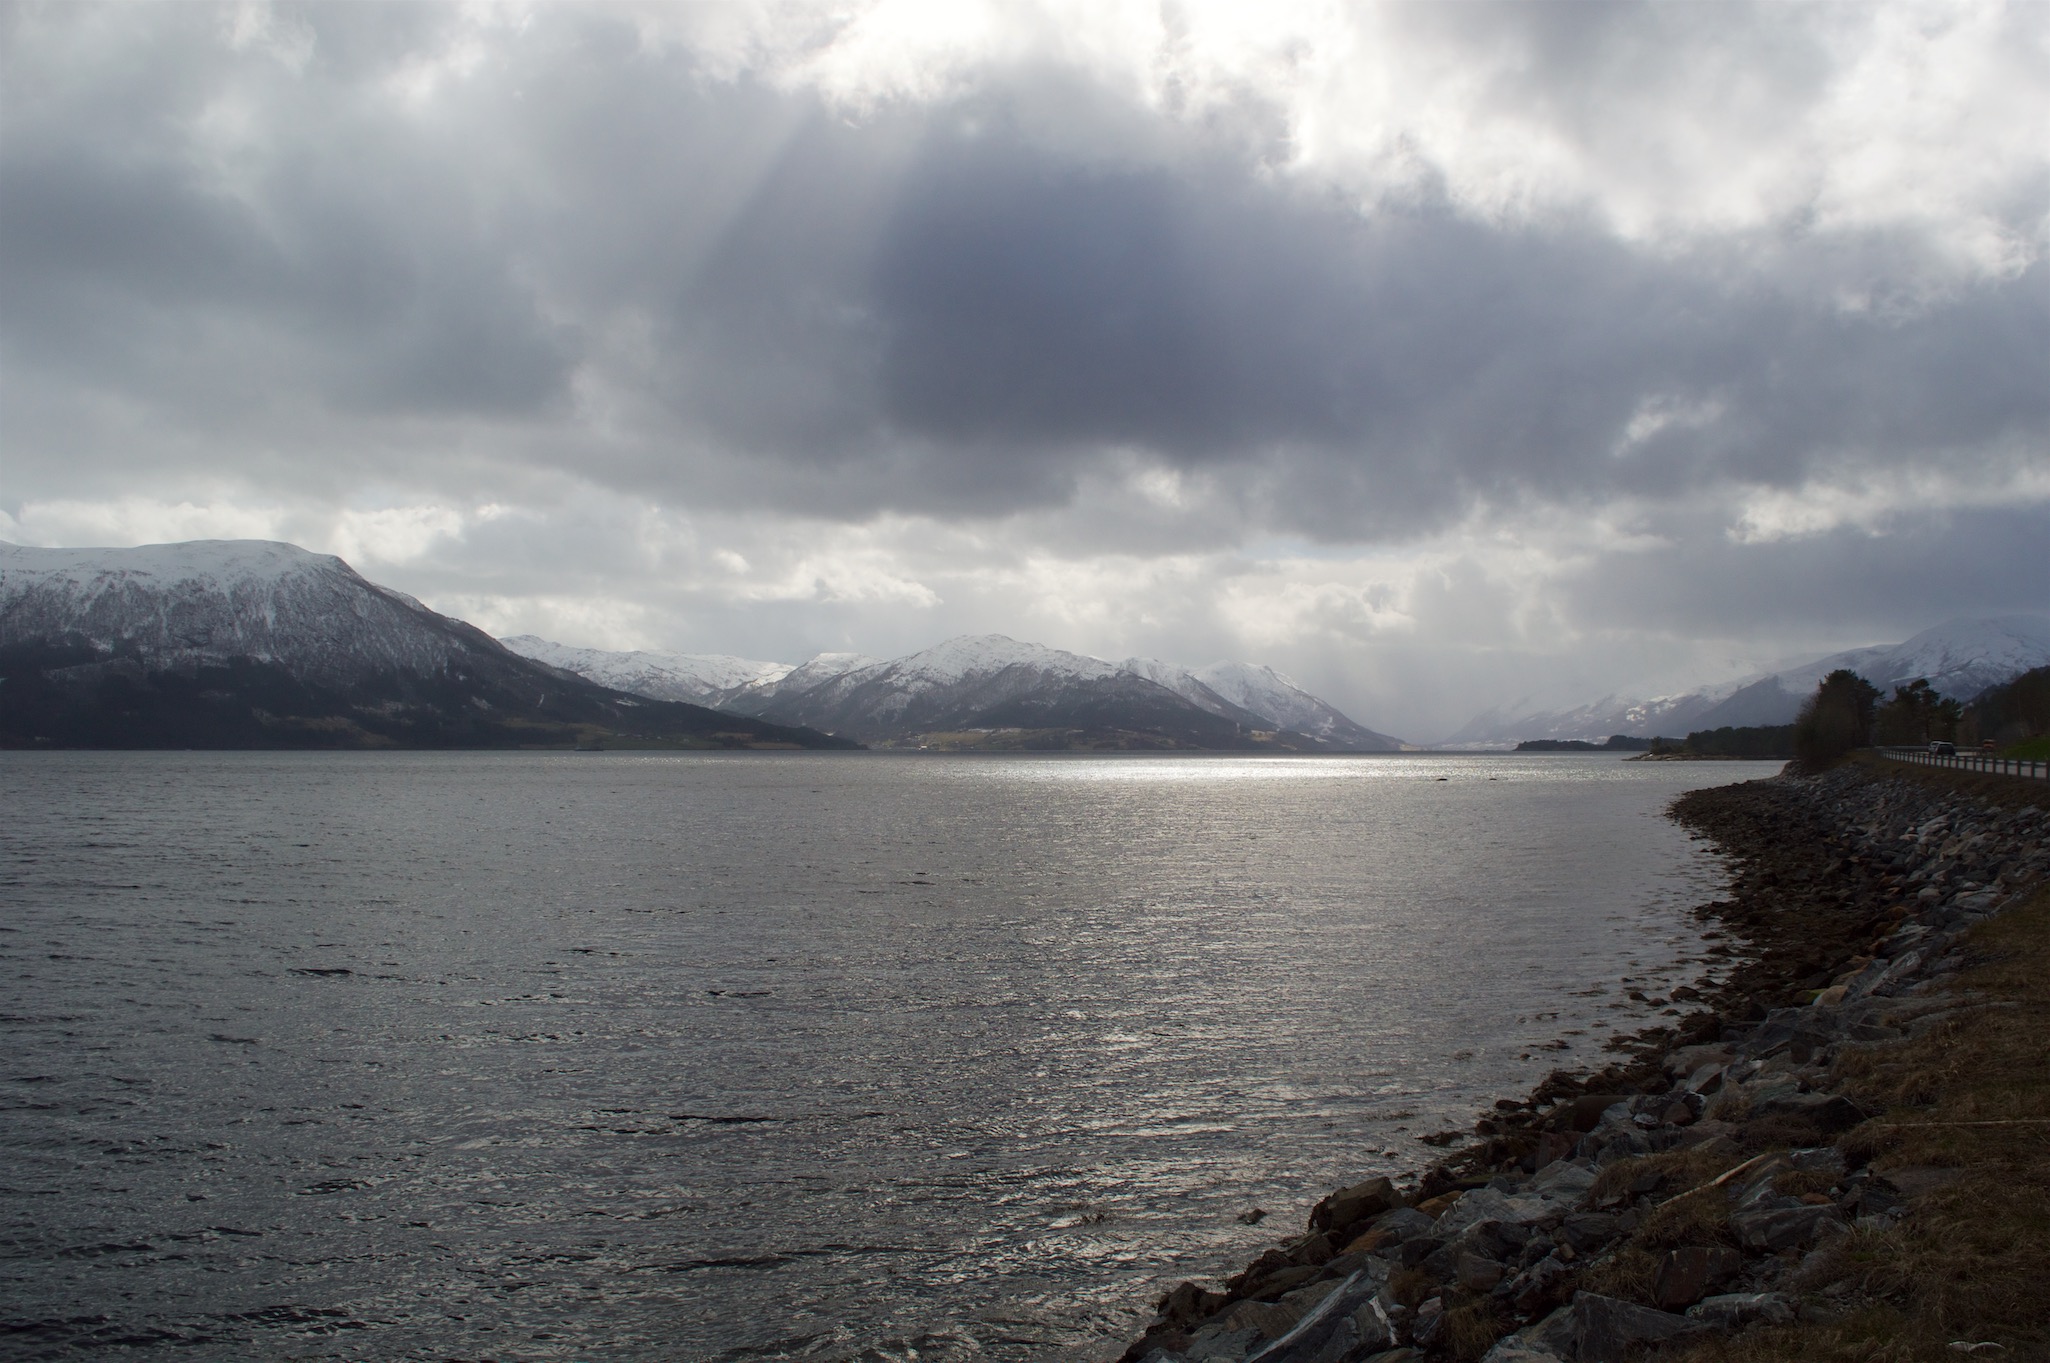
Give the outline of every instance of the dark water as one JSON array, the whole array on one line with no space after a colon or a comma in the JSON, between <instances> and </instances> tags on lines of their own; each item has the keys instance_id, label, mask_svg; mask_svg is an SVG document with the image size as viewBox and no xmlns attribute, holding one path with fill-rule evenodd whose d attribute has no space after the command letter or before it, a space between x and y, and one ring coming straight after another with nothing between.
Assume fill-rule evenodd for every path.
<instances>
[{"instance_id":1,"label":"dark water","mask_svg":"<svg viewBox=\"0 0 2050 1363\"><path fill-rule=\"evenodd\" d=\"M1336 1182L1417 1162L1416 1141L1644 1019L1620 978L1658 988L1700 968L1683 908L1714 894L1718 868L1659 814L1678 790L1761 774L1752 764L1629 764L1602 758L927 758L891 756L0 754L0 1355L55 1359L136 1352L211 1358L426 1359L1056 1358L1101 1356L1165 1284L1234 1268Z\"/></svg>"}]
</instances>

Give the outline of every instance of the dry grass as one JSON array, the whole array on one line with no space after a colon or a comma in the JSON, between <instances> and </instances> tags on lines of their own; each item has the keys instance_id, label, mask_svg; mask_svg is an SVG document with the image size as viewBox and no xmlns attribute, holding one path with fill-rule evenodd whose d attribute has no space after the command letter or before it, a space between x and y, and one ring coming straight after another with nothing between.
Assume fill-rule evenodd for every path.
<instances>
[{"instance_id":1,"label":"dry grass","mask_svg":"<svg viewBox=\"0 0 2050 1363\"><path fill-rule=\"evenodd\" d=\"M1987 962L1966 974L1960 985L2021 1006L1961 1015L1922 1039L1848 1055L1838 1071L1846 1092L1884 1115L1844 1135L1841 1146L1907 1186L1932 1182L1929 1171L1956 1170L1954 1179L1920 1195L1898 1231L1848 1236L1802 1278L1811 1302L1841 1313L1840 1319L1754 1332L1675 1355L1676 1363L1759 1363L1796 1359L1827 1363L1951 1363L1962 1355L1952 1343L1996 1342L2005 1351L1979 1355L2020 1360L2050 1357L2050 1108L2050 890L1975 932L1972 942Z\"/></svg>"},{"instance_id":2,"label":"dry grass","mask_svg":"<svg viewBox=\"0 0 2050 1363\"><path fill-rule=\"evenodd\" d=\"M1453 1357L1461 1363L1472 1363L1482 1357L1511 1324L1502 1306L1485 1295L1461 1290L1446 1296L1445 1337Z\"/></svg>"},{"instance_id":3,"label":"dry grass","mask_svg":"<svg viewBox=\"0 0 2050 1363\"><path fill-rule=\"evenodd\" d=\"M1406 1267L1395 1270L1390 1276L1387 1289L1393 1299L1406 1308L1413 1310L1438 1288L1436 1280L1420 1267Z\"/></svg>"},{"instance_id":4,"label":"dry grass","mask_svg":"<svg viewBox=\"0 0 2050 1363\"><path fill-rule=\"evenodd\" d=\"M1699 1186L1722 1173L1734 1160L1696 1148L1619 1160L1603 1168L1590 1190L1590 1195L1598 1204L1606 1199L1624 1195L1635 1185L1657 1182L1644 1189L1662 1200Z\"/></svg>"}]
</instances>

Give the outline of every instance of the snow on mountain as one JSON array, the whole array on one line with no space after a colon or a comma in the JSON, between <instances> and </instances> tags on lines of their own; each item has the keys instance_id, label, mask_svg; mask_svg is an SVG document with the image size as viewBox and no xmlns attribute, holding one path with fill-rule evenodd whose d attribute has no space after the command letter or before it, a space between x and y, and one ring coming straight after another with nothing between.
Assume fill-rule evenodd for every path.
<instances>
[{"instance_id":1,"label":"snow on mountain","mask_svg":"<svg viewBox=\"0 0 2050 1363\"><path fill-rule=\"evenodd\" d=\"M1274 727L1300 733L1351 751L1400 751L1401 741L1363 727L1270 667L1240 662L1219 662L1197 670L1194 675L1197 680L1233 704L1267 719Z\"/></svg>"},{"instance_id":2,"label":"snow on mountain","mask_svg":"<svg viewBox=\"0 0 2050 1363\"><path fill-rule=\"evenodd\" d=\"M961 636L905 657L885 661L856 653L821 653L797 667L728 657L577 649L529 636L509 637L504 644L519 653L621 690L658 698L686 699L738 713L883 740L948 728L1019 727L1173 730L1178 741L1243 746L1257 733L1288 732L1308 736L1320 746L1350 751L1399 751L1401 742L1366 729L1268 667L1222 662L1196 672L1155 660L1134 658L1118 663L997 635Z\"/></svg>"},{"instance_id":3,"label":"snow on mountain","mask_svg":"<svg viewBox=\"0 0 2050 1363\"><path fill-rule=\"evenodd\" d=\"M2032 668L2050 664L2050 616L2010 615L1952 620L1928 629L1897 645L1860 649L1832 655L1803 667L1778 674L1784 688L1805 699L1824 676L1838 668L1849 668L1889 694L1892 688L1925 677L1940 694L1967 701L1989 687L2003 683Z\"/></svg>"},{"instance_id":4,"label":"snow on mountain","mask_svg":"<svg viewBox=\"0 0 2050 1363\"><path fill-rule=\"evenodd\" d=\"M1525 739L1575 739L1599 742L1614 734L1649 735L1661 733L1679 735L1699 727L1698 718L1735 690L1734 685L1673 696L1635 699L1611 695L1587 705L1566 710L1530 711L1520 703L1484 712L1436 746L1462 748L1510 747Z\"/></svg>"},{"instance_id":5,"label":"snow on mountain","mask_svg":"<svg viewBox=\"0 0 2050 1363\"><path fill-rule=\"evenodd\" d=\"M728 706L738 711L865 737L893 737L910 729L973 725L1007 706L1020 707L1020 713L1046 709L1051 699L1077 687L1123 676L1114 664L997 635L959 637L906 657L831 670L839 664L815 659L775 684L747 690L729 699ZM810 717L798 722L787 717L802 714Z\"/></svg>"},{"instance_id":6,"label":"snow on mountain","mask_svg":"<svg viewBox=\"0 0 2050 1363\"><path fill-rule=\"evenodd\" d=\"M670 704L628 695L514 653L475 627L362 578L339 559L278 542L196 541L121 549L47 549L0 545L0 746L111 747L567 747L596 740L692 747L846 747L841 741L719 713L694 704Z\"/></svg>"},{"instance_id":7,"label":"snow on mountain","mask_svg":"<svg viewBox=\"0 0 2050 1363\"><path fill-rule=\"evenodd\" d=\"M268 541L193 541L133 548L47 549L0 543L0 646L67 636L85 640L102 651L131 650L150 668L172 668L246 658L277 664L297 677L346 678L396 671L432 672L481 646L496 653L497 644L472 627L432 612L409 596L367 582L338 558Z\"/></svg>"},{"instance_id":8,"label":"snow on mountain","mask_svg":"<svg viewBox=\"0 0 2050 1363\"><path fill-rule=\"evenodd\" d=\"M610 688L658 699L712 706L739 690L781 680L794 670L791 665L720 655L691 655L652 651L611 651L562 645L531 635L517 635L499 641L515 653L579 675Z\"/></svg>"},{"instance_id":9,"label":"snow on mountain","mask_svg":"<svg viewBox=\"0 0 2050 1363\"><path fill-rule=\"evenodd\" d=\"M1400 742L1364 729L1270 670L1243 664L1220 664L1209 670L1266 709L1238 703L1189 670L1145 658L1118 663L996 635L958 637L907 657L884 661L825 654L778 680L731 695L728 709L880 740L951 728L1062 727L1162 732L1195 746L1245 746L1256 733L1284 731L1306 734L1323 746L1362 751L1395 750Z\"/></svg>"},{"instance_id":10,"label":"snow on mountain","mask_svg":"<svg viewBox=\"0 0 2050 1363\"><path fill-rule=\"evenodd\" d=\"M1844 651L1741 680L1647 701L1611 697L1573 710L1528 712L1508 706L1478 716L1440 746L1505 746L1527 739L1555 738L1599 741L1613 734L1679 737L1693 730L1791 723L1823 677L1840 668L1856 672L1884 692L1924 677L1941 693L1962 700L2050 661L2050 617L2015 615L1949 620L1899 644L1869 646Z\"/></svg>"}]
</instances>

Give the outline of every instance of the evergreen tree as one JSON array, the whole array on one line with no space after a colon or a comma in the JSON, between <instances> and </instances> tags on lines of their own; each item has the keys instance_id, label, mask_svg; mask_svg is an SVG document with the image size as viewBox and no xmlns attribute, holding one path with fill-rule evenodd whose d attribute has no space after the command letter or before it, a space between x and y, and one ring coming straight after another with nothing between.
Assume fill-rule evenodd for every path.
<instances>
[{"instance_id":1,"label":"evergreen tree","mask_svg":"<svg viewBox=\"0 0 2050 1363\"><path fill-rule=\"evenodd\" d=\"M1805 703L1795 724L1793 739L1797 760L1805 767L1817 769L1831 765L1852 750L1872 743L1874 716L1881 693L1862 677L1847 669L1837 669L1823 679L1814 695Z\"/></svg>"}]
</instances>

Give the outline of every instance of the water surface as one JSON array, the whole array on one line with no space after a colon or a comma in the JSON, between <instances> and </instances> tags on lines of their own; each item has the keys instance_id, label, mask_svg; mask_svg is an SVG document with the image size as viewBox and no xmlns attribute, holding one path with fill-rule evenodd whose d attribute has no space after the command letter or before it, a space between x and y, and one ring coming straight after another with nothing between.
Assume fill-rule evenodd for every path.
<instances>
[{"instance_id":1,"label":"water surface","mask_svg":"<svg viewBox=\"0 0 2050 1363\"><path fill-rule=\"evenodd\" d=\"M1153 1295L1179 1278L1232 1271L1339 1181L1415 1165L1430 1152L1415 1142L1647 1019L1630 987L1655 996L1698 969L1701 945L1683 909L1715 894L1720 868L1660 813L1679 790L1763 774L1761 764L1631 764L1607 756L1320 758L814 755L11 753L0 769L0 1353L22 1357L653 1359L1087 1357L1111 1352Z\"/></svg>"}]
</instances>

